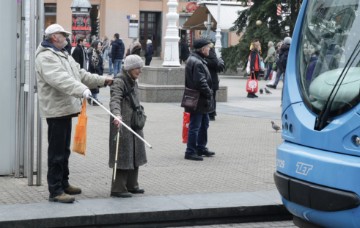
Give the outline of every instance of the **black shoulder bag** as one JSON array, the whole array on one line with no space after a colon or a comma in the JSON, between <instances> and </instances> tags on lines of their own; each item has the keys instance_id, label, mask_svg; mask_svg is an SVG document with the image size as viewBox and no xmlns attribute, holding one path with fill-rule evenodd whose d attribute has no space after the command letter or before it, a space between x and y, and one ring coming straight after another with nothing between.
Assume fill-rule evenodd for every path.
<instances>
[{"instance_id":1,"label":"black shoulder bag","mask_svg":"<svg viewBox=\"0 0 360 228\"><path fill-rule=\"evenodd\" d=\"M134 130L142 130L145 124L146 120L147 117L146 117L143 106L139 104L139 102L135 99L134 94L134 87L131 87L130 91L129 88L130 87L126 81L126 79L125 77L121 77L124 82L125 86L125 93L124 97L126 97L128 94L129 96L130 101L133 111L131 118L131 128Z\"/></svg>"},{"instance_id":2,"label":"black shoulder bag","mask_svg":"<svg viewBox=\"0 0 360 228\"><path fill-rule=\"evenodd\" d=\"M187 108L188 109L192 111L196 110L200 96L200 91L188 88L185 84L185 88L183 96L181 103L181 107ZM192 74L194 74L194 65L192 69Z\"/></svg>"}]
</instances>

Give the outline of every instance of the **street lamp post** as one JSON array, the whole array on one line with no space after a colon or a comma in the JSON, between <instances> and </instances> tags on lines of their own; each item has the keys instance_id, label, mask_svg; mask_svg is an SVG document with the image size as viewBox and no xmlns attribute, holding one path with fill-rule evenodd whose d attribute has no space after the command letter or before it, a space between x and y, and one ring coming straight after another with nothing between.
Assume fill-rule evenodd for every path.
<instances>
[{"instance_id":1,"label":"street lamp post","mask_svg":"<svg viewBox=\"0 0 360 228\"><path fill-rule=\"evenodd\" d=\"M217 7L217 23L216 36L215 50L218 57L221 57L221 47L222 49L221 40L221 36L220 19L220 12L221 4L221 0L218 0Z\"/></svg>"},{"instance_id":2,"label":"street lamp post","mask_svg":"<svg viewBox=\"0 0 360 228\"><path fill-rule=\"evenodd\" d=\"M164 38L165 42L165 46L164 59L163 66L178 67L180 66L179 55L179 43L180 37L179 39L178 31L177 22L179 18L179 14L177 12L177 7L178 5L177 0L169 0L167 4L169 8L169 10L166 16L167 18L168 25L167 26L166 33Z\"/></svg>"}]
</instances>

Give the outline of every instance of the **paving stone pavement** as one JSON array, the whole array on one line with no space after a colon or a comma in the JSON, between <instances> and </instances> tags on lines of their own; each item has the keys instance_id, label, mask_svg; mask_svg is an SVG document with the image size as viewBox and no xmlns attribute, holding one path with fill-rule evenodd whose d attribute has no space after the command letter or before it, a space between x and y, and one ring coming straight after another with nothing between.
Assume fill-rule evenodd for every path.
<instances>
[{"instance_id":1,"label":"paving stone pavement","mask_svg":"<svg viewBox=\"0 0 360 228\"><path fill-rule=\"evenodd\" d=\"M151 195L177 195L199 193L246 192L276 190L272 176L275 169L275 160L276 146L281 143L281 133L277 133L271 128L270 119L280 124L281 109L280 105L281 87L276 90L272 90L272 95L264 94L255 99L246 98L245 85L246 81L241 77L221 76L221 85L228 86L228 102L218 103L216 121L211 121L208 136L209 140L208 147L216 153L216 157L206 158L201 162L184 160L184 153L186 145L181 142L182 120L183 110L178 103L142 103L148 116L146 125L144 130L145 138L153 147L153 149L147 149L148 163L144 166L140 167L139 178L140 187L145 189L145 194L137 197L145 197ZM108 152L109 116L99 107L88 106L88 123L87 132L88 148L86 157L72 152L70 159L70 184L82 187L83 193L75 198L79 200L97 198L109 198L112 171L108 166ZM18 204L44 202L48 200L48 195L46 178L47 166L47 125L43 120L42 143L42 186L28 186L27 178L15 178L11 176L0 176L0 204ZM109 88L102 88L99 98L108 108L109 98ZM264 89L266 81L260 81L260 87ZM76 117L73 121L73 127L76 125Z\"/></svg>"}]
</instances>

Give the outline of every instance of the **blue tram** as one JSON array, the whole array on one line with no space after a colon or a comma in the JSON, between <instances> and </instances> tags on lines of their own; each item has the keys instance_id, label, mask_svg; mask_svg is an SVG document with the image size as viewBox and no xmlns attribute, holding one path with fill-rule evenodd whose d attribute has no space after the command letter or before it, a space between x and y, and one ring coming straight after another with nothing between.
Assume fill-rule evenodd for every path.
<instances>
[{"instance_id":1,"label":"blue tram","mask_svg":"<svg viewBox=\"0 0 360 228\"><path fill-rule=\"evenodd\" d=\"M294 223L301 227L315 226L328 227L360 227L360 85L360 0L304 0L300 10L294 32L287 65L282 106L282 130L283 143L277 148L276 169L274 176L275 183L285 206L294 216Z\"/></svg>"}]
</instances>

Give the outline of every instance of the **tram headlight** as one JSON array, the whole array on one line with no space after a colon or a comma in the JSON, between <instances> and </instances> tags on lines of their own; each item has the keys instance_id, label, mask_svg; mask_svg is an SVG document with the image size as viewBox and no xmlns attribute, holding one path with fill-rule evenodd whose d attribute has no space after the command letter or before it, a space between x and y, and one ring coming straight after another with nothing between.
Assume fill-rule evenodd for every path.
<instances>
[{"instance_id":1,"label":"tram headlight","mask_svg":"<svg viewBox=\"0 0 360 228\"><path fill-rule=\"evenodd\" d=\"M355 136L354 140L356 145L359 146L360 146L360 137L359 136Z\"/></svg>"}]
</instances>

